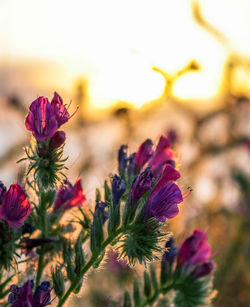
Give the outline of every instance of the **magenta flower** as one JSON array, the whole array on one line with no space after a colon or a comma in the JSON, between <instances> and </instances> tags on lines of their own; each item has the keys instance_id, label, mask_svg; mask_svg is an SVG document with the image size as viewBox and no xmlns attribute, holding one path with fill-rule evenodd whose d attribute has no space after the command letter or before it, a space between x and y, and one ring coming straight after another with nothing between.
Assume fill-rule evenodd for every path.
<instances>
[{"instance_id":1,"label":"magenta flower","mask_svg":"<svg viewBox=\"0 0 250 307\"><path fill-rule=\"evenodd\" d=\"M183 267L188 268L192 267L197 264L207 262L211 255L211 248L208 244L207 241L207 237L205 233L200 230L194 230L193 234L185 240L180 249L178 259L178 266L185 266Z\"/></svg>"},{"instance_id":2,"label":"magenta flower","mask_svg":"<svg viewBox=\"0 0 250 307\"><path fill-rule=\"evenodd\" d=\"M44 97L40 97L34 101L31 105L29 109L29 113L26 119L26 120L25 124L27 129L32 132L33 136L39 141L45 141L53 136L56 131L58 127L57 121L52 108L50 104L48 99Z\"/></svg>"},{"instance_id":3,"label":"magenta flower","mask_svg":"<svg viewBox=\"0 0 250 307\"><path fill-rule=\"evenodd\" d=\"M54 149L58 148L64 144L66 137L66 135L64 131L57 131L52 137L50 141L50 148Z\"/></svg>"},{"instance_id":4,"label":"magenta flower","mask_svg":"<svg viewBox=\"0 0 250 307\"><path fill-rule=\"evenodd\" d=\"M156 149L152 156L148 162L148 165L153 169L151 170L157 173L158 173L165 164L173 159L173 153L170 148L171 144L171 143L167 137L161 136L156 148Z\"/></svg>"},{"instance_id":5,"label":"magenta flower","mask_svg":"<svg viewBox=\"0 0 250 307\"><path fill-rule=\"evenodd\" d=\"M0 219L5 220L8 224L11 227L16 229L20 227L23 222L27 219L31 211L31 208L27 198L24 191L23 190L18 184L12 184L9 189L4 195L2 203L0 206Z\"/></svg>"},{"instance_id":6,"label":"magenta flower","mask_svg":"<svg viewBox=\"0 0 250 307\"><path fill-rule=\"evenodd\" d=\"M148 139L142 143L136 153L135 158L135 169L136 173L140 172L140 171L152 155L153 153L153 148L152 150L153 145L152 141L149 139Z\"/></svg>"},{"instance_id":7,"label":"magenta flower","mask_svg":"<svg viewBox=\"0 0 250 307\"><path fill-rule=\"evenodd\" d=\"M46 282L42 282L40 286L39 285L33 294L32 290L34 286L34 284L32 280L28 280L22 287L19 287L13 284L10 288L10 292L11 292L8 298L9 303L11 303L11 307L44 307L48 305L51 305L51 298L50 294L52 289L50 287L50 283L45 281Z\"/></svg>"},{"instance_id":8,"label":"magenta flower","mask_svg":"<svg viewBox=\"0 0 250 307\"><path fill-rule=\"evenodd\" d=\"M51 106L52 108L57 121L58 127L58 128L69 120L70 116L68 112L68 111L63 103L62 99L55 91L54 96L51 102Z\"/></svg>"},{"instance_id":9,"label":"magenta flower","mask_svg":"<svg viewBox=\"0 0 250 307\"><path fill-rule=\"evenodd\" d=\"M174 169L171 165L166 165L161 178L155 186L149 196L146 202L144 209L145 217L147 218L154 217L160 221L165 223L166 218L171 218L175 217L178 213L179 209L177 205L183 201L182 193L179 187L172 181L179 178L180 176L179 172Z\"/></svg>"},{"instance_id":10,"label":"magenta flower","mask_svg":"<svg viewBox=\"0 0 250 307\"><path fill-rule=\"evenodd\" d=\"M74 186L68 181L66 179L64 185L61 186L58 191L57 194L54 206L55 206L55 209L60 209L64 211L76 206L82 206L86 199L82 189L81 182L80 178L79 180L78 178Z\"/></svg>"}]
</instances>

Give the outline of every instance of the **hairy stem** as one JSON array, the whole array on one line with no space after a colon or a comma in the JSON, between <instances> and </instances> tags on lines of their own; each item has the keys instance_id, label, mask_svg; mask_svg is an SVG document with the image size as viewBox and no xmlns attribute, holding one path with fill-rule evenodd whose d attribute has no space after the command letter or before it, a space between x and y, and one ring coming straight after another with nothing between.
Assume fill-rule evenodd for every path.
<instances>
[{"instance_id":1,"label":"hairy stem","mask_svg":"<svg viewBox=\"0 0 250 307\"><path fill-rule=\"evenodd\" d=\"M99 250L92 254L91 258L89 260L83 267L80 273L76 278L71 284L71 285L64 295L60 298L58 303L57 307L61 307L66 301L70 295L78 285L80 281L83 277L93 265L101 254L110 243L112 243L113 240L123 232L121 227L120 227L112 234L107 237L107 238L102 244Z\"/></svg>"}]
</instances>

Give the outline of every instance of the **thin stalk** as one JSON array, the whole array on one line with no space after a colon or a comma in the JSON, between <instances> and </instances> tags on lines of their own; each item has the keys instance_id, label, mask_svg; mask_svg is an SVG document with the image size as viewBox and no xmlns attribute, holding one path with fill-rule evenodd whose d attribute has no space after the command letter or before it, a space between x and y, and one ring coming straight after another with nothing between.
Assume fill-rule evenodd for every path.
<instances>
[{"instance_id":1,"label":"thin stalk","mask_svg":"<svg viewBox=\"0 0 250 307\"><path fill-rule=\"evenodd\" d=\"M107 246L118 236L123 232L121 227L119 227L113 234L109 235L107 239L103 242L99 250L92 254L91 258L89 260L82 269L80 273L76 278L71 284L71 285L64 295L60 298L58 303L57 307L61 307L66 301L70 295L78 285L80 281L83 277L88 271L96 261L100 255L102 251L104 251Z\"/></svg>"}]
</instances>

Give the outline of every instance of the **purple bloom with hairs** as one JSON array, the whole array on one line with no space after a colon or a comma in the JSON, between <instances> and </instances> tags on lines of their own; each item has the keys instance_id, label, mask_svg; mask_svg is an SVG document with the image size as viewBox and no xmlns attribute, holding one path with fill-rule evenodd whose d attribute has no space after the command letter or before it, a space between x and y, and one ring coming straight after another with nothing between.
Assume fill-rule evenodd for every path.
<instances>
[{"instance_id":1,"label":"purple bloom with hairs","mask_svg":"<svg viewBox=\"0 0 250 307\"><path fill-rule=\"evenodd\" d=\"M27 130L31 131L34 137L39 141L45 141L53 136L56 131L58 127L57 121L53 110L50 104L48 99L45 97L40 97L33 101L29 109L29 113L27 117L26 116L26 121L25 123Z\"/></svg>"},{"instance_id":2,"label":"purple bloom with hairs","mask_svg":"<svg viewBox=\"0 0 250 307\"><path fill-rule=\"evenodd\" d=\"M180 176L179 172L174 169L171 165L167 164L160 179L153 189L148 198L145 205L144 210L144 214L146 219L153 217L157 219L161 222L165 222L166 218L172 218L176 216L179 211L178 204L183 201L182 193L177 184L172 181L179 178Z\"/></svg>"},{"instance_id":3,"label":"purple bloom with hairs","mask_svg":"<svg viewBox=\"0 0 250 307\"><path fill-rule=\"evenodd\" d=\"M108 218L109 216L106 210L105 210L107 206L106 203L102 202L96 202L95 211L96 212L100 215L102 219L102 223L104 224Z\"/></svg>"}]
</instances>

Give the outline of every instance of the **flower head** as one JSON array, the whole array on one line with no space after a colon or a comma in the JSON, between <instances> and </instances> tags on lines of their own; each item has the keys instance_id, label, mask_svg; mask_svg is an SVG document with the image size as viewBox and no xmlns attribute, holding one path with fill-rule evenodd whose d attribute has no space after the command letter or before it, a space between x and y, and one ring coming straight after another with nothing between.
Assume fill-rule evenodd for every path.
<instances>
[{"instance_id":1,"label":"flower head","mask_svg":"<svg viewBox=\"0 0 250 307\"><path fill-rule=\"evenodd\" d=\"M74 186L69 182L70 181L65 180L64 185L61 186L58 191L56 196L55 205L54 203L55 209L60 209L64 211L76 206L82 206L86 199L82 189L81 182L80 178L79 180L78 178Z\"/></svg>"},{"instance_id":2,"label":"flower head","mask_svg":"<svg viewBox=\"0 0 250 307\"><path fill-rule=\"evenodd\" d=\"M51 305L51 298L50 294L51 292L50 283L45 281L41 283L41 285L37 287L34 293L33 294L33 290L34 284L32 280L28 280L22 287L19 287L13 284L10 288L10 292L8 299L9 303L11 303L11 307L44 307L48 305Z\"/></svg>"},{"instance_id":3,"label":"flower head","mask_svg":"<svg viewBox=\"0 0 250 307\"><path fill-rule=\"evenodd\" d=\"M183 201L182 193L177 184L172 181L179 178L180 176L179 172L174 169L171 165L166 165L161 178L155 186L149 196L146 202L144 209L144 213L146 218L154 217L160 221L165 223L166 218L171 218L175 217L178 213L179 209L177 205Z\"/></svg>"},{"instance_id":4,"label":"flower head","mask_svg":"<svg viewBox=\"0 0 250 307\"><path fill-rule=\"evenodd\" d=\"M26 120L25 124L27 129L32 132L33 136L39 141L45 141L53 136L56 131L58 127L58 126L54 112L50 104L48 99L45 97L39 97L32 103L29 109L29 113L26 119Z\"/></svg>"},{"instance_id":5,"label":"flower head","mask_svg":"<svg viewBox=\"0 0 250 307\"><path fill-rule=\"evenodd\" d=\"M58 128L69 120L70 116L68 112L68 111L63 103L63 101L61 97L55 92L54 95L53 100L52 98L51 104L53 111L57 121L58 127Z\"/></svg>"},{"instance_id":6,"label":"flower head","mask_svg":"<svg viewBox=\"0 0 250 307\"><path fill-rule=\"evenodd\" d=\"M8 191L4 194L2 203L0 206L0 219L5 220L9 225L11 227L16 229L20 227L23 222L27 219L31 211L31 208L27 198L23 189L17 184L12 184L14 185L11 185Z\"/></svg>"},{"instance_id":7,"label":"flower head","mask_svg":"<svg viewBox=\"0 0 250 307\"><path fill-rule=\"evenodd\" d=\"M178 257L178 266L183 266L187 268L192 267L197 264L207 262L211 255L211 248L208 244L207 241L207 237L205 233L200 230L194 230L193 234L185 240L180 249Z\"/></svg>"}]
</instances>

